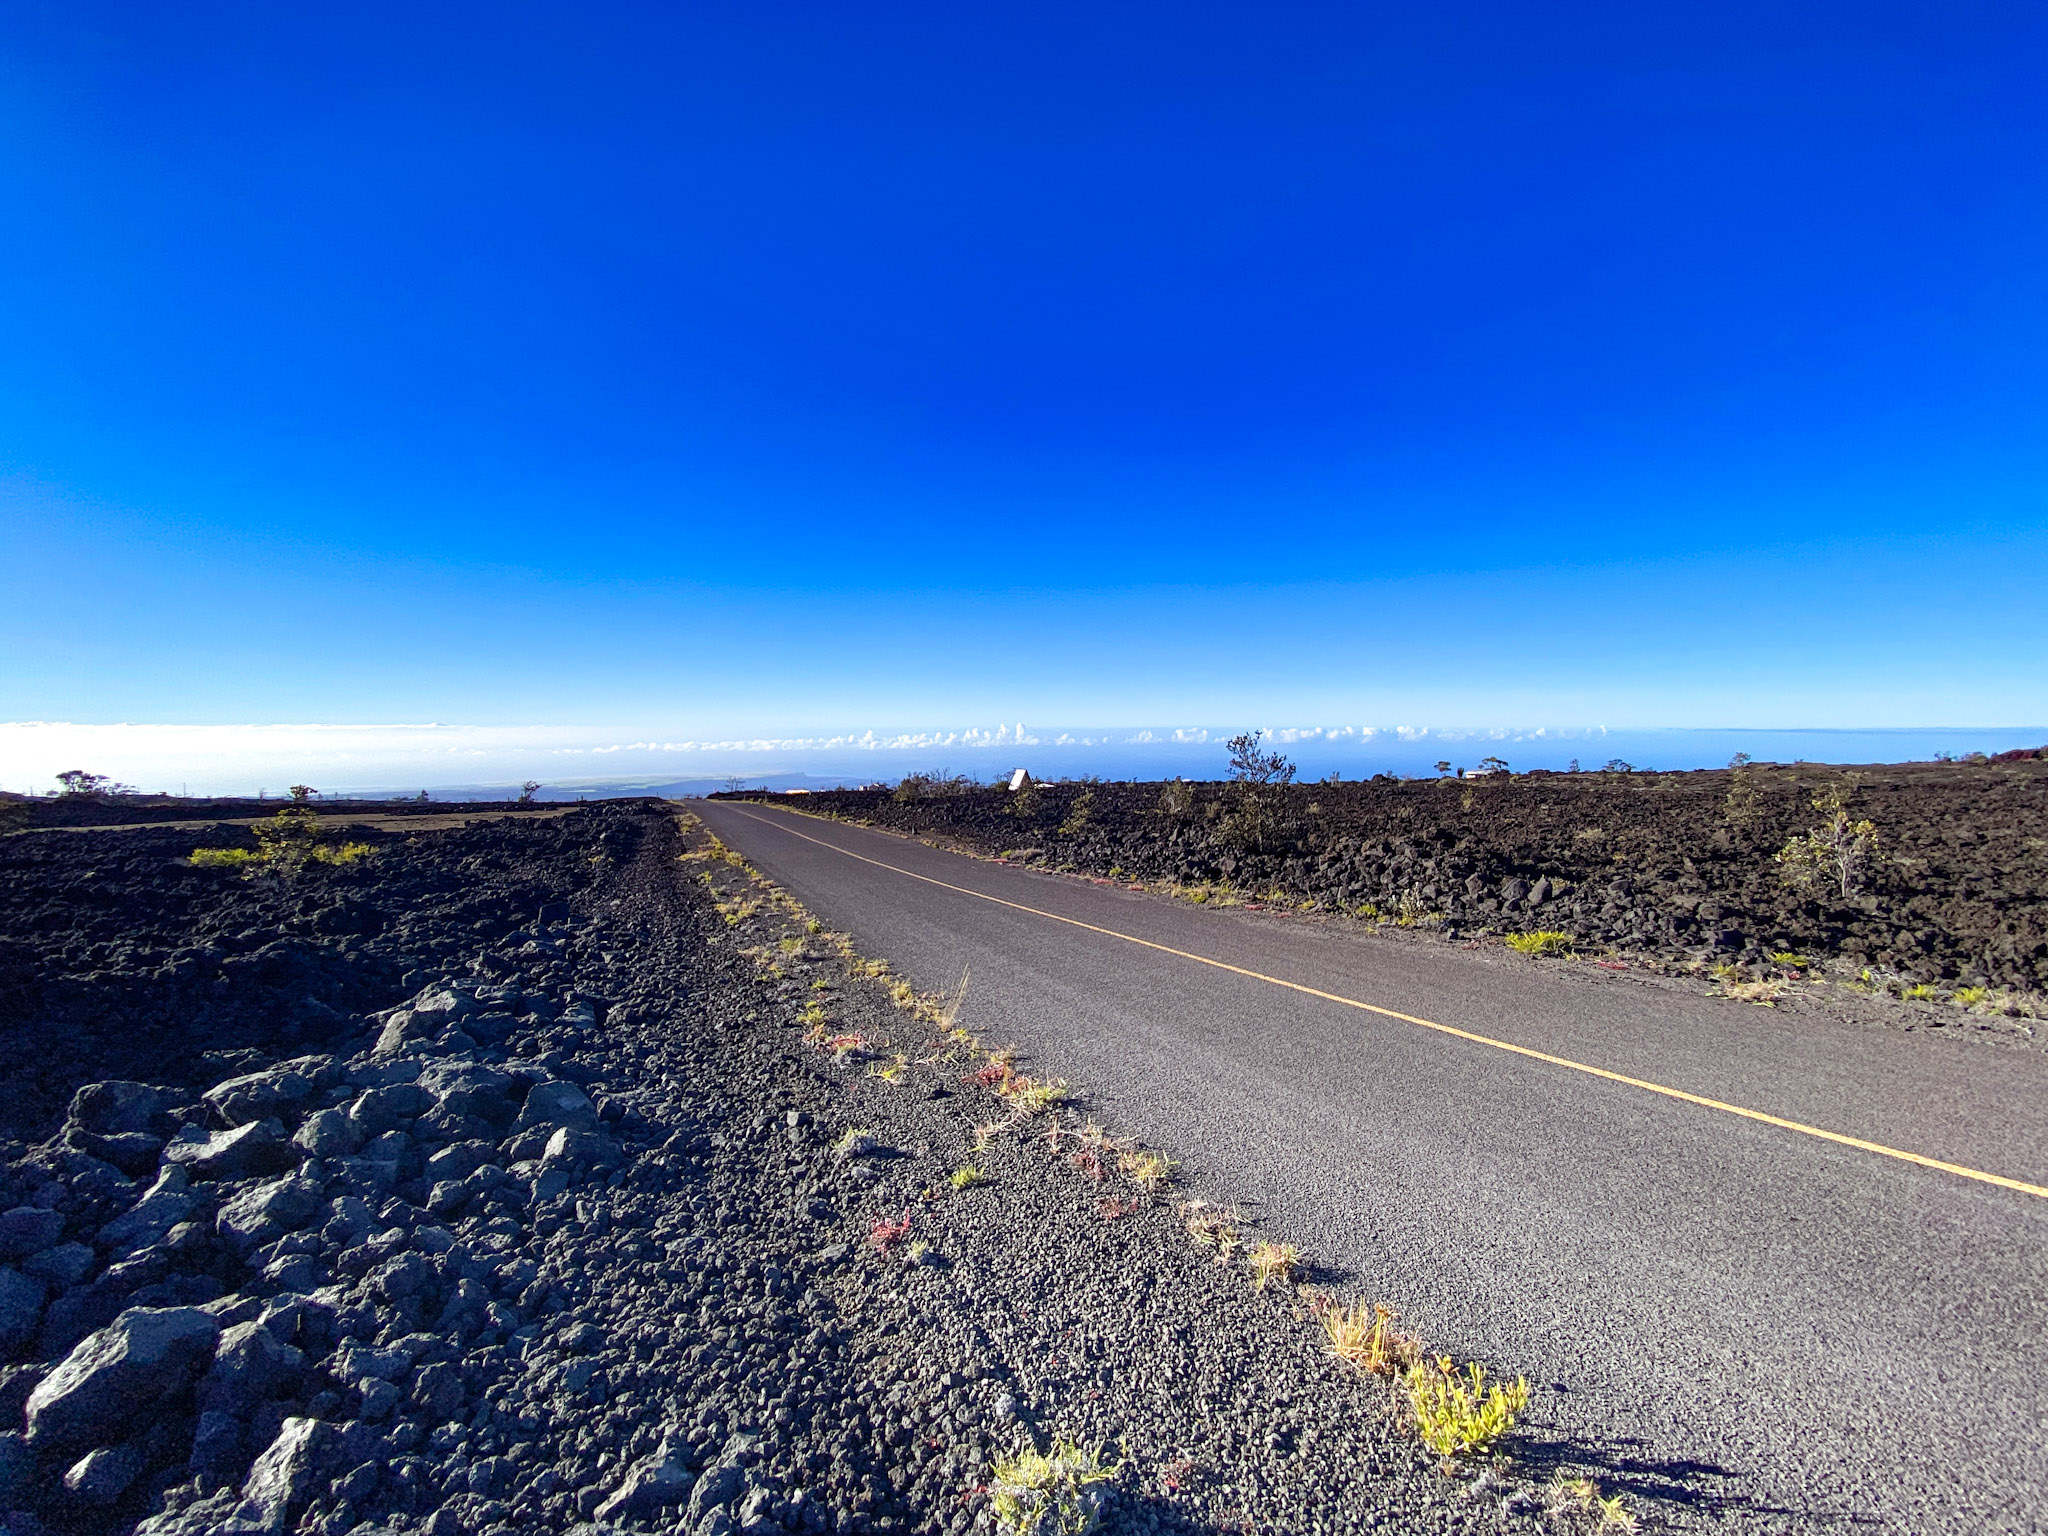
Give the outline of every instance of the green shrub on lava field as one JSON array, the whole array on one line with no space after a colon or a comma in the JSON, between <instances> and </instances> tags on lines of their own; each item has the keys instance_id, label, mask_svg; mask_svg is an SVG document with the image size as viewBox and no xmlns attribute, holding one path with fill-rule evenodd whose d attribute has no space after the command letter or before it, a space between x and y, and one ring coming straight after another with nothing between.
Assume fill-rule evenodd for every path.
<instances>
[{"instance_id":1,"label":"green shrub on lava field","mask_svg":"<svg viewBox=\"0 0 2048 1536\"><path fill-rule=\"evenodd\" d=\"M294 875L309 865L348 865L372 854L372 846L357 841L335 845L318 842L319 818L300 798L280 809L271 820L251 828L259 846L253 849L195 848L188 861L195 867L240 869L246 872Z\"/></svg>"}]
</instances>

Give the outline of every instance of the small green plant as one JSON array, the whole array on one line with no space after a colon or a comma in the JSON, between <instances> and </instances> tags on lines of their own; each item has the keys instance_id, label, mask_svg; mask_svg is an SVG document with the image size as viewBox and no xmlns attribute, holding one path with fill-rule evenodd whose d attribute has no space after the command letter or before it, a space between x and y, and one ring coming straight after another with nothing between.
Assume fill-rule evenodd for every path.
<instances>
[{"instance_id":1,"label":"small green plant","mask_svg":"<svg viewBox=\"0 0 2048 1536\"><path fill-rule=\"evenodd\" d=\"M1425 901L1416 891L1406 890L1401 893L1397 901L1394 920L1397 926L1404 928L1419 926L1434 927L1442 922L1442 914L1429 909Z\"/></svg>"},{"instance_id":2,"label":"small green plant","mask_svg":"<svg viewBox=\"0 0 2048 1536\"><path fill-rule=\"evenodd\" d=\"M894 1054L886 1064L876 1064L869 1068L868 1075L896 1087L907 1080L910 1062L906 1054L899 1052Z\"/></svg>"},{"instance_id":3,"label":"small green plant","mask_svg":"<svg viewBox=\"0 0 2048 1536\"><path fill-rule=\"evenodd\" d=\"M1748 766L1748 757L1737 753L1737 759L1730 762L1730 784L1724 803L1723 818L1732 825L1745 826L1757 820L1764 811L1758 787L1758 772Z\"/></svg>"},{"instance_id":4,"label":"small green plant","mask_svg":"<svg viewBox=\"0 0 2048 1536\"><path fill-rule=\"evenodd\" d=\"M1530 957L1569 957L1573 952L1573 941L1571 935L1560 931L1543 930L1530 932L1509 933L1503 940L1511 948Z\"/></svg>"},{"instance_id":5,"label":"small green plant","mask_svg":"<svg viewBox=\"0 0 2048 1536\"><path fill-rule=\"evenodd\" d=\"M1615 1531L1632 1536L1641 1528L1636 1518L1626 1511L1621 1494L1603 1498L1595 1481L1584 1477L1573 1478L1560 1470L1544 1492L1545 1511L1555 1521L1571 1522L1572 1528L1583 1530L1589 1520L1597 1531Z\"/></svg>"},{"instance_id":6,"label":"small green plant","mask_svg":"<svg viewBox=\"0 0 2048 1536\"><path fill-rule=\"evenodd\" d=\"M1429 1449L1444 1457L1484 1453L1509 1432L1528 1400L1529 1390L1525 1379L1519 1378L1512 1384L1488 1383L1483 1366L1472 1362L1460 1373L1446 1356L1416 1363L1407 1374L1406 1383L1420 1438Z\"/></svg>"},{"instance_id":7,"label":"small green plant","mask_svg":"<svg viewBox=\"0 0 2048 1536\"><path fill-rule=\"evenodd\" d=\"M1052 1079L1041 1080L1013 1073L1004 1082L997 1085L996 1090L1019 1114L1030 1115L1048 1111L1065 1102L1068 1095L1068 1085L1064 1080Z\"/></svg>"},{"instance_id":8,"label":"small green plant","mask_svg":"<svg viewBox=\"0 0 2048 1536\"><path fill-rule=\"evenodd\" d=\"M1284 1285L1292 1284L1300 1272L1302 1258L1296 1245L1266 1241L1258 1244L1248 1251L1247 1260L1257 1279L1258 1288L1262 1290L1274 1282Z\"/></svg>"},{"instance_id":9,"label":"small green plant","mask_svg":"<svg viewBox=\"0 0 2048 1536\"><path fill-rule=\"evenodd\" d=\"M969 1164L956 1168L949 1176L949 1182L954 1190L963 1191L988 1182L987 1176L979 1167Z\"/></svg>"},{"instance_id":10,"label":"small green plant","mask_svg":"<svg viewBox=\"0 0 2048 1536\"><path fill-rule=\"evenodd\" d=\"M1085 788L1071 801L1066 815L1059 826L1059 833L1064 836L1077 836L1086 830L1092 822L1094 806L1094 792Z\"/></svg>"},{"instance_id":11,"label":"small green plant","mask_svg":"<svg viewBox=\"0 0 2048 1536\"><path fill-rule=\"evenodd\" d=\"M1921 1001L1934 1001L1940 996L1939 990L1930 984L1922 983L1905 987L1900 994L1903 999Z\"/></svg>"},{"instance_id":12,"label":"small green plant","mask_svg":"<svg viewBox=\"0 0 2048 1536\"><path fill-rule=\"evenodd\" d=\"M1103 1497L1097 1486L1115 1478L1122 1465L1103 1462L1099 1449L1083 1449L1071 1440L1058 1440L1048 1454L1033 1450L996 1461L988 1490L999 1528L1012 1536L1081 1536L1094 1529L1100 1519Z\"/></svg>"},{"instance_id":13,"label":"small green plant","mask_svg":"<svg viewBox=\"0 0 2048 1536\"><path fill-rule=\"evenodd\" d=\"M189 859L191 866L203 868L241 868L260 862L261 856L256 850L231 848L227 849L203 848L194 850Z\"/></svg>"},{"instance_id":14,"label":"small green plant","mask_svg":"<svg viewBox=\"0 0 2048 1536\"><path fill-rule=\"evenodd\" d=\"M1803 970L1810 969L1812 965L1810 959L1788 950L1771 952L1768 957L1772 963L1790 969Z\"/></svg>"},{"instance_id":15,"label":"small green plant","mask_svg":"<svg viewBox=\"0 0 2048 1536\"><path fill-rule=\"evenodd\" d=\"M835 1154L843 1157L852 1153L872 1138L874 1132L870 1128L860 1127L847 1129L835 1142L832 1150Z\"/></svg>"},{"instance_id":16,"label":"small green plant","mask_svg":"<svg viewBox=\"0 0 2048 1536\"><path fill-rule=\"evenodd\" d=\"M1156 1193L1164 1189L1170 1180L1175 1163L1164 1155L1150 1150L1130 1149L1118 1154L1118 1164L1122 1171L1136 1183L1149 1192Z\"/></svg>"},{"instance_id":17,"label":"small green plant","mask_svg":"<svg viewBox=\"0 0 2048 1536\"><path fill-rule=\"evenodd\" d=\"M1837 886L1841 899L1847 901L1860 889L1867 865L1875 858L1879 843L1878 830L1870 820L1852 821L1847 810L1847 795L1839 787L1816 794L1811 805L1825 817L1823 824L1786 844L1774 857L1793 883L1809 887L1826 882Z\"/></svg>"},{"instance_id":18,"label":"small green plant","mask_svg":"<svg viewBox=\"0 0 2048 1536\"><path fill-rule=\"evenodd\" d=\"M1951 995L1954 1002L1965 1008L1974 1008L1986 1002L1990 996L1989 988L1974 986L1963 986L1955 989Z\"/></svg>"},{"instance_id":19,"label":"small green plant","mask_svg":"<svg viewBox=\"0 0 2048 1536\"><path fill-rule=\"evenodd\" d=\"M1186 1230L1196 1243L1216 1250L1218 1264L1227 1264L1241 1245L1241 1238L1236 1224L1241 1218L1236 1211L1221 1209L1195 1199L1182 1207Z\"/></svg>"},{"instance_id":20,"label":"small green plant","mask_svg":"<svg viewBox=\"0 0 2048 1536\"><path fill-rule=\"evenodd\" d=\"M1418 1340L1394 1327L1396 1313L1384 1303L1370 1303L1361 1299L1347 1307L1324 1295L1316 1297L1312 1308L1338 1357L1371 1374L1392 1377L1403 1375L1423 1360Z\"/></svg>"},{"instance_id":21,"label":"small green plant","mask_svg":"<svg viewBox=\"0 0 2048 1536\"><path fill-rule=\"evenodd\" d=\"M281 808L271 819L251 828L258 845L256 849L196 849L188 861L196 867L239 868L250 874L264 873L290 877L312 864L343 866L359 861L374 852L369 844L353 842L336 845L319 843L320 818L305 800L297 800Z\"/></svg>"}]
</instances>

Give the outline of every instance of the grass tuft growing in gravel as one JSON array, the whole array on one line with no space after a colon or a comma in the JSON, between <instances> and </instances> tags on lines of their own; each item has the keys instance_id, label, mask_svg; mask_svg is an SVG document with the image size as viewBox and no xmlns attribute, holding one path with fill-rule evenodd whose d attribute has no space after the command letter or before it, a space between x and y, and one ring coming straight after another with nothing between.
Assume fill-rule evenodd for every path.
<instances>
[{"instance_id":1,"label":"grass tuft growing in gravel","mask_svg":"<svg viewBox=\"0 0 2048 1536\"><path fill-rule=\"evenodd\" d=\"M1033 1449L996 1463L989 1491L999 1528L1016 1536L1079 1536L1094 1529L1099 1521L1104 1497L1097 1487L1116 1477L1122 1465L1103 1462L1099 1449L1084 1449L1070 1440L1060 1440L1048 1454Z\"/></svg>"},{"instance_id":2,"label":"grass tuft growing in gravel","mask_svg":"<svg viewBox=\"0 0 2048 1536\"><path fill-rule=\"evenodd\" d=\"M1247 1260L1257 1279L1258 1288L1264 1290L1270 1283L1291 1284L1301 1272L1301 1257L1299 1249L1292 1244L1263 1241L1248 1251Z\"/></svg>"},{"instance_id":3,"label":"grass tuft growing in gravel","mask_svg":"<svg viewBox=\"0 0 2048 1536\"><path fill-rule=\"evenodd\" d=\"M1370 1374L1392 1378L1401 1376L1422 1362L1421 1346L1413 1337L1393 1327L1396 1315L1388 1305L1361 1299L1347 1307L1327 1297L1317 1297L1312 1309L1324 1328L1335 1354Z\"/></svg>"},{"instance_id":4,"label":"grass tuft growing in gravel","mask_svg":"<svg viewBox=\"0 0 2048 1536\"><path fill-rule=\"evenodd\" d=\"M1509 947L1531 957L1553 957L1570 958L1574 953L1573 939L1568 933L1551 930L1508 933L1503 940Z\"/></svg>"},{"instance_id":5,"label":"grass tuft growing in gravel","mask_svg":"<svg viewBox=\"0 0 2048 1536\"><path fill-rule=\"evenodd\" d=\"M1529 1399L1527 1380L1488 1384L1484 1368L1475 1362L1456 1370L1448 1356L1416 1363L1408 1372L1406 1383L1420 1438L1429 1449L1447 1458L1485 1453L1510 1431Z\"/></svg>"}]
</instances>

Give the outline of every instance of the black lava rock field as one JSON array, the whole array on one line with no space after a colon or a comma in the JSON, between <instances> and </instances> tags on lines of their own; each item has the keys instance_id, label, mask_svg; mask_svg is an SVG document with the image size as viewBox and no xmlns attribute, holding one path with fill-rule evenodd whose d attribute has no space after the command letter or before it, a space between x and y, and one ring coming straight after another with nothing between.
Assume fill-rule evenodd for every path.
<instances>
[{"instance_id":1,"label":"black lava rock field","mask_svg":"<svg viewBox=\"0 0 2048 1536\"><path fill-rule=\"evenodd\" d=\"M1063 1085L1035 1083L967 1031L957 1003L911 995L673 811L644 801L370 838L369 856L286 875L189 866L191 831L36 831L0 841L0 1026L11 1066L0 1165L0 1526L7 1533L677 1533L1028 1530L1398 1531L1590 1530L1606 1517L1586 1484L1531 1481L1515 1459L1442 1458L1417 1442L1405 1393L1333 1354L1317 1318L1333 1306L1270 1247L1258 1282L1234 1212L1175 1199L1162 1161L1084 1121Z\"/></svg>"},{"instance_id":2,"label":"black lava rock field","mask_svg":"<svg viewBox=\"0 0 2048 1536\"><path fill-rule=\"evenodd\" d=\"M1553 931L1579 945L1680 965L1770 965L1773 954L1868 968L1879 985L1965 997L2000 989L2035 998L2048 990L2048 760L2029 752L1994 760L1871 767L1760 764L1719 771L1490 774L1479 778L1251 786L1233 783L1033 783L1022 794L936 777L910 779L896 789L828 791L786 799L799 808L1095 875L1180 885L1198 899L1267 901L1474 934ZM1826 857L1829 834L1850 853L1851 874L1778 856L1798 842Z\"/></svg>"}]
</instances>

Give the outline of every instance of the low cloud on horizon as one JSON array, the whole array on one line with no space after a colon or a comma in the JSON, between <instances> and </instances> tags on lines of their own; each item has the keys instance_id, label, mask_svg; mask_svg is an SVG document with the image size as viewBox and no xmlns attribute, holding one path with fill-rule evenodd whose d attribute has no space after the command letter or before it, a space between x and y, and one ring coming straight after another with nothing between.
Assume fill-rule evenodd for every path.
<instances>
[{"instance_id":1,"label":"low cloud on horizon","mask_svg":"<svg viewBox=\"0 0 2048 1536\"><path fill-rule=\"evenodd\" d=\"M1223 776L1226 740L1242 727L1192 726L1031 727L1021 723L947 729L872 729L803 735L678 737L627 728L421 724L279 724L255 725L93 724L26 721L0 723L0 790L48 792L58 772L78 767L154 793L245 794L310 781L329 793L517 784L529 778L563 788L708 780L721 777L889 780L910 772L943 769L989 778L1020 765L1047 776L1095 774L1107 777ZM2048 727L1968 727L1855 731L1711 730L1621 731L1599 726L1486 727L1397 725L1265 725L1267 741L1292 753L1307 776L1429 771L1433 761L1505 755L1518 767L1564 767L1580 757L1591 767L1615 755L1648 767L1716 767L1739 749L1764 760L1894 761L2042 743Z\"/></svg>"}]
</instances>

